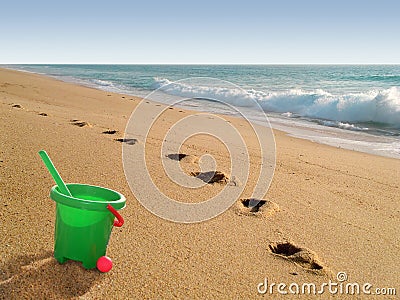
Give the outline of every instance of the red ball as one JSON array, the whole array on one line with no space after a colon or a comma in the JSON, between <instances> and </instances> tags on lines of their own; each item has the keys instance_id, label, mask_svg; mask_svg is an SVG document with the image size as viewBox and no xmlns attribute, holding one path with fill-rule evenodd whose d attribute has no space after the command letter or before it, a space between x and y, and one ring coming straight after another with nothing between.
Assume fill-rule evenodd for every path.
<instances>
[{"instance_id":1,"label":"red ball","mask_svg":"<svg viewBox=\"0 0 400 300\"><path fill-rule=\"evenodd\" d=\"M106 273L104 272L109 272L112 268L112 261L109 257L105 256L101 256L97 261L97 269L101 272Z\"/></svg>"}]
</instances>

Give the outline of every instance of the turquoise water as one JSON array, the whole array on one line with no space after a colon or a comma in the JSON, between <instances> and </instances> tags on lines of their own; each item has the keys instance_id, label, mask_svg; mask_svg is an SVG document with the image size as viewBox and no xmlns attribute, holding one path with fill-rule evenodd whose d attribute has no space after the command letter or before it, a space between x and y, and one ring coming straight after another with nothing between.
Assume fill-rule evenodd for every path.
<instances>
[{"instance_id":1,"label":"turquoise water","mask_svg":"<svg viewBox=\"0 0 400 300\"><path fill-rule=\"evenodd\" d=\"M167 95L197 98L191 105L197 109L225 112L208 100L221 99L227 103L238 106L248 106L249 98L256 101L275 123L309 127L314 125L326 129L333 128L342 130L350 140L352 135L360 137L359 132L375 136L394 138L388 142L394 145L392 151L399 154L398 143L400 136L400 65L14 65L6 67L53 76L66 81L70 81L104 90L140 96L146 96L152 91L159 88ZM195 77L211 77L227 81L237 85L242 89L231 88L227 90L212 86L200 86L179 82L179 80ZM362 142L370 142L368 138ZM196 97L201 92L202 97Z\"/></svg>"},{"instance_id":2,"label":"turquoise water","mask_svg":"<svg viewBox=\"0 0 400 300\"><path fill-rule=\"evenodd\" d=\"M29 71L56 76L76 78L104 86L111 85L117 88L127 89L152 90L157 79L166 79L173 81L191 77L212 77L228 81L238 85L244 89L256 89L264 92L275 91L286 91L292 89L301 89L305 91L312 91L319 89L338 95L364 92L376 89L383 90L393 87L400 88L400 65L285 65L15 65L11 67Z\"/></svg>"}]
</instances>

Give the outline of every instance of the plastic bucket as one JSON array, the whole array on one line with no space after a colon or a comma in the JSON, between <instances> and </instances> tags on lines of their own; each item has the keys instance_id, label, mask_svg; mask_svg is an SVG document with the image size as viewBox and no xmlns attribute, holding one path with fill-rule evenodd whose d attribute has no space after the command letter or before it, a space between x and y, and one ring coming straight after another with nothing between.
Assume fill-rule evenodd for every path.
<instances>
[{"instance_id":1,"label":"plastic bucket","mask_svg":"<svg viewBox=\"0 0 400 300\"><path fill-rule=\"evenodd\" d=\"M100 257L105 255L112 228L114 226L121 227L124 221L122 217L118 214L117 210L124 208L126 200L124 196L117 192L103 187L80 184L67 184L67 186L73 196L71 197L61 193L57 186L52 187L50 194L50 198L56 202L55 244L54 245L54 256L58 262L63 263L68 260L80 261L87 270L96 267L96 262ZM118 220L114 220L116 216Z\"/></svg>"}]
</instances>

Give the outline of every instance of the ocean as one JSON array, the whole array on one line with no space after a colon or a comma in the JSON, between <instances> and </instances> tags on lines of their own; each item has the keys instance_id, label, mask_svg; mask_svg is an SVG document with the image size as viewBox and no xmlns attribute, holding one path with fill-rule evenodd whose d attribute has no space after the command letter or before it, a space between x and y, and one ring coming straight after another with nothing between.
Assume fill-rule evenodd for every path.
<instances>
[{"instance_id":1,"label":"ocean","mask_svg":"<svg viewBox=\"0 0 400 300\"><path fill-rule=\"evenodd\" d=\"M108 91L145 97L158 88L166 97L148 98L161 102L170 103L179 98L193 98L193 101L184 102L182 106L195 110L232 114L231 110L215 101L218 98L233 106L245 107L253 121L257 122L258 114L252 103L257 103L268 116L272 127L285 131L294 136L339 147L391 157L400 158L400 65L2 65L4 67L51 76L66 81L80 84ZM206 81L184 80L198 77L215 78L232 84L221 86L203 83Z\"/></svg>"}]
</instances>

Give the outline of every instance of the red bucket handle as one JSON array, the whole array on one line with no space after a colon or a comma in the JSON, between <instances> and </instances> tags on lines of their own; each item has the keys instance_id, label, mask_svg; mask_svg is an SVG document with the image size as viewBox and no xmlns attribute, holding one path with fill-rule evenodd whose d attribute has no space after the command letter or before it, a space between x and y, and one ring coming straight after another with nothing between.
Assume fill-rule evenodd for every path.
<instances>
[{"instance_id":1,"label":"red bucket handle","mask_svg":"<svg viewBox=\"0 0 400 300\"><path fill-rule=\"evenodd\" d=\"M118 220L115 220L113 225L117 227L121 227L124 223L124 220L122 216L109 204L107 206L108 211L109 209L110 211L117 219Z\"/></svg>"}]
</instances>

